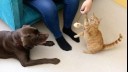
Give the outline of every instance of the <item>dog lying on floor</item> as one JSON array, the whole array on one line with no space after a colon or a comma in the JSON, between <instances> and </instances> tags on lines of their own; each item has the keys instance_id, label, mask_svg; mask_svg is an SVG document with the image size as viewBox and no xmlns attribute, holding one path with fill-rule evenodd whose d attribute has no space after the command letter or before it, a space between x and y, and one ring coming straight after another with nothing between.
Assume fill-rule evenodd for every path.
<instances>
[{"instance_id":1,"label":"dog lying on floor","mask_svg":"<svg viewBox=\"0 0 128 72\"><path fill-rule=\"evenodd\" d=\"M6 59L9 58L15 58L19 60L22 66L26 67L27 66L31 66L41 64L57 64L61 61L59 59L55 58L49 59L45 58L43 59L31 60L30 57L30 48L31 50L34 46L39 45L49 46L53 46L55 44L51 41L46 41L48 37L48 34L44 34L38 31L39 30L35 28L28 25L24 25L23 27L15 31L0 31L0 58Z\"/></svg>"}]
</instances>

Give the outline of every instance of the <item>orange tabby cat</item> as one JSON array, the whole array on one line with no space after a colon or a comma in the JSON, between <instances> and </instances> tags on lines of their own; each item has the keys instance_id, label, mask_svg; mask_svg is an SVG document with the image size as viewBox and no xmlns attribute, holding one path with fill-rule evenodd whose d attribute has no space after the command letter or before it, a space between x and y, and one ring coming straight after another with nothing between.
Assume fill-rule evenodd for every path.
<instances>
[{"instance_id":1,"label":"orange tabby cat","mask_svg":"<svg viewBox=\"0 0 128 72\"><path fill-rule=\"evenodd\" d=\"M100 25L100 21L93 13L93 17L92 15L90 19L85 18L84 23L84 25L83 25L80 23L76 23L73 25L77 28L83 27L84 29L84 31L79 33L80 34L75 35L74 37L76 38L80 36L84 36L85 39L87 44L87 49L83 52L86 53L93 54L98 52L106 48L115 46L117 44L120 42L121 42L122 38L122 35L120 34L118 39L115 41L109 44L104 44L104 43L101 31L98 29L99 23Z\"/></svg>"}]
</instances>

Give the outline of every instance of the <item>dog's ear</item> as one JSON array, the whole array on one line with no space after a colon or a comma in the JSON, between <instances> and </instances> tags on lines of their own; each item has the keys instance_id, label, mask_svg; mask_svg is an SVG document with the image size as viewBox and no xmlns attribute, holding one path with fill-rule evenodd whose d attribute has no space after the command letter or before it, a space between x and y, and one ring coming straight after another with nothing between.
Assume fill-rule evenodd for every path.
<instances>
[{"instance_id":1,"label":"dog's ear","mask_svg":"<svg viewBox=\"0 0 128 72\"><path fill-rule=\"evenodd\" d=\"M30 25L24 25L21 27L30 27Z\"/></svg>"}]
</instances>

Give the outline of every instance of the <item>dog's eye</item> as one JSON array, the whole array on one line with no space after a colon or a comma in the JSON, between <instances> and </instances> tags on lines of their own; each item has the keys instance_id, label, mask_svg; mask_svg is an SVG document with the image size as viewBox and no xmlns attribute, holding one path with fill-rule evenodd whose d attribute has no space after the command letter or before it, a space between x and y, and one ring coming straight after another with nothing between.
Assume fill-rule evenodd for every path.
<instances>
[{"instance_id":1,"label":"dog's eye","mask_svg":"<svg viewBox=\"0 0 128 72\"><path fill-rule=\"evenodd\" d=\"M25 37L31 37L31 35L29 34Z\"/></svg>"},{"instance_id":2,"label":"dog's eye","mask_svg":"<svg viewBox=\"0 0 128 72\"><path fill-rule=\"evenodd\" d=\"M39 32L37 28L36 30L35 28L34 33L38 34Z\"/></svg>"}]
</instances>

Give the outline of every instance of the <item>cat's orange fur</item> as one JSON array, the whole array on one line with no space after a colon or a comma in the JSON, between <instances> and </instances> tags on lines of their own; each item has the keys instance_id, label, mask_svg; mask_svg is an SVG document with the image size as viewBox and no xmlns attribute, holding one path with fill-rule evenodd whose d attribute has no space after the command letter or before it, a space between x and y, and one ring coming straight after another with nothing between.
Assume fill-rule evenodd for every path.
<instances>
[{"instance_id":1,"label":"cat's orange fur","mask_svg":"<svg viewBox=\"0 0 128 72\"><path fill-rule=\"evenodd\" d=\"M80 27L80 26L84 28L84 31L79 33L80 34L75 35L74 37L76 38L82 36L84 36L85 40L86 40L87 48L84 52L85 53L93 54L98 52L106 48L109 48L114 46L120 42L121 42L122 38L122 35L120 34L118 39L113 42L109 44L104 44L104 43L101 31L98 29L99 23L100 25L100 21L93 13L93 17L92 15L90 19L85 18L84 23L84 25L83 25L80 23L76 23L75 27Z\"/></svg>"}]
</instances>

